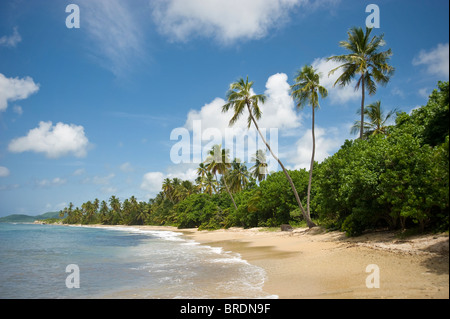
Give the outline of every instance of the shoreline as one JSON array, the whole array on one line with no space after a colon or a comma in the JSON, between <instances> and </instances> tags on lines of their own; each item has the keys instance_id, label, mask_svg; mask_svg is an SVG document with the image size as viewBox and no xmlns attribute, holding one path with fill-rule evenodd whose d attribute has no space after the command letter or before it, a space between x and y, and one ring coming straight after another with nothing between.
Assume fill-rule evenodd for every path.
<instances>
[{"instance_id":1,"label":"shoreline","mask_svg":"<svg viewBox=\"0 0 450 319\"><path fill-rule=\"evenodd\" d=\"M326 232L320 229L299 229L289 233L279 231L270 232L258 229L249 230L232 229L207 232L192 230L185 235L199 242L213 246L219 246L238 253L250 263L265 269L268 277L263 289L272 294L278 295L280 299L303 299L307 298L322 299L332 298L343 299L395 299L418 298L422 299L449 298L448 235L420 236L406 240L396 240L393 233L376 233L349 239L339 232ZM371 274L366 272L367 265L376 264L380 271L380 289L369 289L366 285L366 278Z\"/></svg>"},{"instance_id":2,"label":"shoreline","mask_svg":"<svg viewBox=\"0 0 450 319\"><path fill-rule=\"evenodd\" d=\"M249 229L233 228L227 230L201 231L194 229L179 229L167 226L100 226L105 227L129 227L145 230L153 230L177 232L203 245L207 245L240 254L242 258L251 264L263 268L266 272L266 278L263 290L269 294L276 295L281 299L449 299L449 234L415 236L402 240L396 238L394 232L381 232L371 233L355 238L346 238L342 232L327 232L319 228L309 229L296 229L292 232L270 231L260 228ZM366 279L371 273L366 272L367 265L377 265L379 269L380 288L369 289L366 285Z\"/></svg>"}]
</instances>

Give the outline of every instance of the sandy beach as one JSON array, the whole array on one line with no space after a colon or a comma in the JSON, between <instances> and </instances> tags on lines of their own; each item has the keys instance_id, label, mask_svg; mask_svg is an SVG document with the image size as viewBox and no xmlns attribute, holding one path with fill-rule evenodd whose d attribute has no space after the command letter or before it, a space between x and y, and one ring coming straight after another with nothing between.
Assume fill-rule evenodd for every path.
<instances>
[{"instance_id":1,"label":"sandy beach","mask_svg":"<svg viewBox=\"0 0 450 319\"><path fill-rule=\"evenodd\" d=\"M439 298L449 298L449 235L433 235L417 236L402 240L398 239L393 232L385 232L373 233L356 238L346 238L342 232L326 232L321 229L297 229L292 232L270 231L263 229L234 229L212 231L182 230L185 235L200 243L218 247L241 254L243 259L266 270L267 276L264 291L277 295L282 299L313 298L365 299L370 298L422 298L430 299ZM366 267L372 264L377 265L379 269L380 288L367 289L366 278L374 272L366 273ZM181 231L174 228L161 228L174 231Z\"/></svg>"},{"instance_id":2,"label":"sandy beach","mask_svg":"<svg viewBox=\"0 0 450 319\"><path fill-rule=\"evenodd\" d=\"M251 229L232 228L227 230L207 231L199 231L195 229L179 230L173 227L136 226L135 228L181 232L189 238L203 244L238 253L248 262L265 269L267 276L263 290L269 294L276 295L281 299L407 299L449 299L449 234L416 236L405 239L398 239L393 232L379 232L367 234L356 238L347 238L342 232L327 232L321 228L307 229L296 229L291 232L271 231L259 228ZM380 288L368 288L366 284L367 277L375 273L365 271L368 265L378 266Z\"/></svg>"}]
</instances>

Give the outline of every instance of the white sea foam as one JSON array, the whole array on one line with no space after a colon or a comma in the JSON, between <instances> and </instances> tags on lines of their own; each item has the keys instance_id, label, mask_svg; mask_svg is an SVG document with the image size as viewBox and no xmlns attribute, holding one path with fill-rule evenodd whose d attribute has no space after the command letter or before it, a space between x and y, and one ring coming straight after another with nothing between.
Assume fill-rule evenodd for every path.
<instances>
[{"instance_id":1,"label":"white sea foam","mask_svg":"<svg viewBox=\"0 0 450 319\"><path fill-rule=\"evenodd\" d=\"M262 298L275 299L279 296L264 293L263 289L266 277L265 270L249 263L239 254L225 250L221 247L215 247L201 244L185 237L180 233L171 231L143 229L136 227L105 227L99 226L95 228L120 231L129 233L146 235L161 240L160 244L152 241L133 248L133 255L149 260L144 264L129 269L136 272L144 271L155 277L156 282L164 285L164 289L175 293L171 296L176 296L175 291L183 298L213 298L224 295L228 298ZM174 246L169 242L180 243Z\"/></svg>"}]
</instances>

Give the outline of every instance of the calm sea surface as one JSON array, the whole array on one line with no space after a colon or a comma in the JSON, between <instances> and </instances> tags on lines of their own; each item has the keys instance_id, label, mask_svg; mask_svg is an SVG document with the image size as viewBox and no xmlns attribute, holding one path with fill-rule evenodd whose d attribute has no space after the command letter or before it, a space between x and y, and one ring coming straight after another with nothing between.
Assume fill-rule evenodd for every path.
<instances>
[{"instance_id":1,"label":"calm sea surface","mask_svg":"<svg viewBox=\"0 0 450 319\"><path fill-rule=\"evenodd\" d=\"M163 231L150 231L126 228L120 229L91 228L22 224L0 224L0 298L125 298L270 298L275 297L263 291L265 271L241 259L240 255L197 243L184 237L178 233ZM78 265L80 289L66 287L66 279L75 273L65 271L68 265Z\"/></svg>"}]
</instances>

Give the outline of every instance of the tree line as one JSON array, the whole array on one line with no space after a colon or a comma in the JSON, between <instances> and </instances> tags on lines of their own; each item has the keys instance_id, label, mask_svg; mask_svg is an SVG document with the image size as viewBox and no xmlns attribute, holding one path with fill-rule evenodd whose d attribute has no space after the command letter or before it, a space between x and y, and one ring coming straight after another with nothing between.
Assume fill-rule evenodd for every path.
<instances>
[{"instance_id":1,"label":"tree line","mask_svg":"<svg viewBox=\"0 0 450 319\"><path fill-rule=\"evenodd\" d=\"M427 105L409 114L392 111L385 115L379 101L365 107L365 94L375 95L378 83L386 86L395 69L388 64L392 51L379 51L385 44L382 36L371 36L372 29L352 28L348 33L348 40L339 44L349 53L329 58L343 64L329 73L342 69L342 74L334 85L346 86L357 79L356 90L362 89L360 118L351 130L360 133L359 139L346 142L337 153L319 164L315 161L315 113L320 107L319 98L325 99L329 93L320 84L320 74L309 64L298 71L291 93L299 109L309 105L312 109L312 132L313 148L310 169L288 171L259 130L258 122L262 114L260 107L266 100L265 95L255 95L252 90L253 82L246 78L231 84L227 96L227 102L222 108L223 112L234 111L229 125L233 126L243 114L247 115L248 128L254 125L266 146L266 150L258 150L253 159L255 164L250 170L238 159L229 159L229 151L217 144L212 148L207 159L197 169L198 177L195 182L170 179L164 181L161 192L147 203L138 202L133 196L122 203L113 195L107 203L97 199L74 209L72 204L60 213L66 223L138 224L175 225L181 228L196 227L207 229L236 226L244 227L275 226L286 223L296 224L304 223L311 228L319 224L335 229L341 229L351 235L357 235L369 228L385 226L393 229L404 228L417 224L422 230L427 227L448 229L448 82L438 84L439 88L431 95ZM269 174L266 160L267 150L280 165L282 171ZM387 121L397 113L396 125L388 126ZM302 201L306 197L306 209Z\"/></svg>"}]
</instances>

